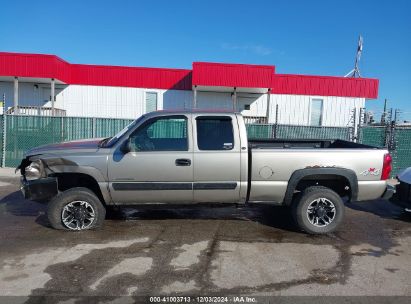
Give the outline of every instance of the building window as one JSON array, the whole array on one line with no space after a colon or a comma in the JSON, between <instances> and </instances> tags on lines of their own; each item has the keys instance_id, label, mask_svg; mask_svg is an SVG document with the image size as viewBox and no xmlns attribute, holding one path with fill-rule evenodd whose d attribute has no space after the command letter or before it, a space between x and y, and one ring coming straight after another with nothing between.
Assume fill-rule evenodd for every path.
<instances>
[{"instance_id":1,"label":"building window","mask_svg":"<svg viewBox=\"0 0 411 304\"><path fill-rule=\"evenodd\" d=\"M244 106L244 110L250 110L250 105L249 104L245 104Z\"/></svg>"},{"instance_id":2,"label":"building window","mask_svg":"<svg viewBox=\"0 0 411 304\"><path fill-rule=\"evenodd\" d=\"M311 100L310 117L310 125L313 126L321 126L322 124L322 118L323 104L323 100L321 99L313 99Z\"/></svg>"},{"instance_id":3,"label":"building window","mask_svg":"<svg viewBox=\"0 0 411 304\"><path fill-rule=\"evenodd\" d=\"M145 112L147 113L158 110L157 109L157 93L155 92L146 92L145 101Z\"/></svg>"},{"instance_id":4,"label":"building window","mask_svg":"<svg viewBox=\"0 0 411 304\"><path fill-rule=\"evenodd\" d=\"M230 117L196 117L197 133L197 145L200 150L232 150L234 146L234 142L232 122Z\"/></svg>"}]
</instances>

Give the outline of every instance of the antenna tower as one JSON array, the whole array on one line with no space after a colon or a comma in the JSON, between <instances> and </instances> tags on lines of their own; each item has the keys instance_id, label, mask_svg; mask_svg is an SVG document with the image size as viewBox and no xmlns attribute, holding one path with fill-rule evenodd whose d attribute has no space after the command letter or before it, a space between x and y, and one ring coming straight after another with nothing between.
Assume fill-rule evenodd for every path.
<instances>
[{"instance_id":1,"label":"antenna tower","mask_svg":"<svg viewBox=\"0 0 411 304\"><path fill-rule=\"evenodd\" d=\"M358 42L356 57L355 60L354 69L352 70L343 77L349 77L354 78L358 77L359 79L361 76L359 67L359 63L361 56L361 55L363 48L363 38L360 34Z\"/></svg>"}]
</instances>

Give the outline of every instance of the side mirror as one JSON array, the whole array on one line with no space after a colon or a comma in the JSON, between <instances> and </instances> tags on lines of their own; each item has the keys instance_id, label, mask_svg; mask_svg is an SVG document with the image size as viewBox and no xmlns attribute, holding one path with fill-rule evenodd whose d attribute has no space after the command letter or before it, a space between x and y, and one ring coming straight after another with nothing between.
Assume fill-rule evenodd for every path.
<instances>
[{"instance_id":1,"label":"side mirror","mask_svg":"<svg viewBox=\"0 0 411 304\"><path fill-rule=\"evenodd\" d=\"M130 146L130 139L128 139L124 142L123 143L120 148L120 151L124 153L125 154L129 153L131 151Z\"/></svg>"}]
</instances>

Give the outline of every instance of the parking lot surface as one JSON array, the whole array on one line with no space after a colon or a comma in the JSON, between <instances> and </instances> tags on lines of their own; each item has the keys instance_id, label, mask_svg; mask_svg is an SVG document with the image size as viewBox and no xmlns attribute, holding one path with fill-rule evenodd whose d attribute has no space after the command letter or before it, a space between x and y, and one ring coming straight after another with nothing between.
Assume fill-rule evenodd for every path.
<instances>
[{"instance_id":1,"label":"parking lot surface","mask_svg":"<svg viewBox=\"0 0 411 304\"><path fill-rule=\"evenodd\" d=\"M49 227L45 214L46 206L41 204L24 200L18 189L18 178L0 178L0 295L14 295L29 296L53 295L74 298L87 295L101 296L144 295L263 295L326 295L330 296L349 295L388 295L411 296L411 218L399 208L383 200L348 204L346 208L346 219L338 232L325 236L307 235L296 230L286 209L271 206L233 207L193 207L142 209L124 209L120 211L111 211L101 230L78 232L57 231Z\"/></svg>"}]
</instances>

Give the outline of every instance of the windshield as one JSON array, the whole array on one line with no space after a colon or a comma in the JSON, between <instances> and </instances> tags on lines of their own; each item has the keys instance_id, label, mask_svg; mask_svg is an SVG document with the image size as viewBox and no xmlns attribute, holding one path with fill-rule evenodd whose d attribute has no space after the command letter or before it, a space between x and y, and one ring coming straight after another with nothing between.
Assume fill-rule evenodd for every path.
<instances>
[{"instance_id":1,"label":"windshield","mask_svg":"<svg viewBox=\"0 0 411 304\"><path fill-rule=\"evenodd\" d=\"M104 145L104 147L110 147L114 144L128 131L136 124L144 118L144 116L142 116L132 122L124 128L114 136L109 139Z\"/></svg>"}]
</instances>

